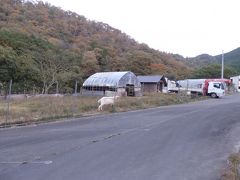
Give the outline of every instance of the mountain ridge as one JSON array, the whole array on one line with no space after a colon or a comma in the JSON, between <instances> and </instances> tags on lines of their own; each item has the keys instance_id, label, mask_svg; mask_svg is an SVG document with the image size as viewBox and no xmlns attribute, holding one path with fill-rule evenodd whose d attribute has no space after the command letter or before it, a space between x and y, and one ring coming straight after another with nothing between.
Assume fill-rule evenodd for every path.
<instances>
[{"instance_id":1,"label":"mountain ridge","mask_svg":"<svg viewBox=\"0 0 240 180\"><path fill-rule=\"evenodd\" d=\"M188 58L182 59L182 60L190 66L196 68L196 67L200 67L205 66L211 64L221 64L222 58L222 54L217 55L213 56L208 54L201 54L195 57ZM232 50L228 52L224 53L224 63L229 66L230 66L239 71L240 69L240 47L237 48Z\"/></svg>"}]
</instances>

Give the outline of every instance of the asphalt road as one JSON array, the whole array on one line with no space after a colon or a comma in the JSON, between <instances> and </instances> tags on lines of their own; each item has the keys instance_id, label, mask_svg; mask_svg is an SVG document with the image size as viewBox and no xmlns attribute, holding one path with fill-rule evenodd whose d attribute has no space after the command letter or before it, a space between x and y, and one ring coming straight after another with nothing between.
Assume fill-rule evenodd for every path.
<instances>
[{"instance_id":1,"label":"asphalt road","mask_svg":"<svg viewBox=\"0 0 240 180\"><path fill-rule=\"evenodd\" d=\"M226 96L221 99L214 99L182 105L176 105L132 112L120 113L84 118L62 122L17 128L4 129L0 129L0 180L168 180L214 180L219 179L222 168L229 153L237 150L240 146L240 94L236 95Z\"/></svg>"}]
</instances>

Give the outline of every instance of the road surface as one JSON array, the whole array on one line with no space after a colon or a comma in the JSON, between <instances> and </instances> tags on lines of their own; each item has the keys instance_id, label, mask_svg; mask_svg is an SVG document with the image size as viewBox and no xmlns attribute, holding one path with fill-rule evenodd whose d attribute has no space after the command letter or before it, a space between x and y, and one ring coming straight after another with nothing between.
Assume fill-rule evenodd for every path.
<instances>
[{"instance_id":1,"label":"road surface","mask_svg":"<svg viewBox=\"0 0 240 180\"><path fill-rule=\"evenodd\" d=\"M215 180L219 178L226 159L229 153L237 150L240 146L240 94L235 95L226 96L221 99L213 99L181 105L176 105L131 112L119 113L84 118L62 122L43 124L35 126L5 129L0 129L0 180L168 180Z\"/></svg>"}]
</instances>

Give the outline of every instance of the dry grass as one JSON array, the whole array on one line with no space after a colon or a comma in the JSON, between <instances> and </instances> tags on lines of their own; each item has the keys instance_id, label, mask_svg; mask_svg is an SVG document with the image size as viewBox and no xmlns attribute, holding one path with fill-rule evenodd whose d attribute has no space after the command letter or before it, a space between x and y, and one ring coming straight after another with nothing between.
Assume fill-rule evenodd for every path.
<instances>
[{"instance_id":1,"label":"dry grass","mask_svg":"<svg viewBox=\"0 0 240 180\"><path fill-rule=\"evenodd\" d=\"M118 99L114 107L108 106L104 106L104 112L98 112L97 109L98 106L97 101L100 97L88 97L76 96L54 97L50 97L32 98L24 100L18 101L10 101L10 113L8 117L7 124L28 123L53 120L62 118L66 118L83 116L92 114L96 114L110 112L119 112L131 110L141 109L160 106L174 104L184 103L192 101L200 98L193 98L188 96L172 94L148 94L147 96L137 97L123 97ZM7 103L3 100L0 104L0 125L6 125L6 115Z\"/></svg>"},{"instance_id":2,"label":"dry grass","mask_svg":"<svg viewBox=\"0 0 240 180\"><path fill-rule=\"evenodd\" d=\"M234 153L230 155L227 162L228 162L227 165L226 169L224 169L222 174L221 176L221 180L240 180L240 152L236 153Z\"/></svg>"}]
</instances>

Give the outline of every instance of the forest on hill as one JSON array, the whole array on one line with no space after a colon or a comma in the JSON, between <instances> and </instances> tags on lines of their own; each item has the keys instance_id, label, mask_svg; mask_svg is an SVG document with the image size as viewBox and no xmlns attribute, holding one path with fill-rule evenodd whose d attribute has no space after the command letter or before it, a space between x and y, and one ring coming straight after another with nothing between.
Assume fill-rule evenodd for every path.
<instances>
[{"instance_id":1,"label":"forest on hill","mask_svg":"<svg viewBox=\"0 0 240 180\"><path fill-rule=\"evenodd\" d=\"M191 76L191 77L196 78L204 78L202 77L211 78L219 78L221 73L222 54L214 56L213 56L206 54L202 54L200 55L195 57L189 58L184 58L180 56L175 55L175 57L183 62L184 62L189 66L193 68L194 68L194 70ZM240 48L237 48L229 52L223 54L224 60L224 77L226 78L230 78L231 76L235 76L240 75Z\"/></svg>"},{"instance_id":2,"label":"forest on hill","mask_svg":"<svg viewBox=\"0 0 240 180\"><path fill-rule=\"evenodd\" d=\"M73 92L76 80L80 85L89 76L96 72L103 71L131 71L138 75L155 74L163 74L172 79L178 79L188 77L191 73L193 69L185 64L185 62L177 60L172 54L161 52L150 48L145 44L141 44L121 31L101 22L90 21L83 16L70 11L65 11L60 8L51 5L40 1L35 2L20 0L0 0L0 88L5 89L11 79L13 82L13 92L18 93L24 92L29 93L35 92L42 93L48 93L53 91L58 84L61 93Z\"/></svg>"},{"instance_id":3,"label":"forest on hill","mask_svg":"<svg viewBox=\"0 0 240 180\"><path fill-rule=\"evenodd\" d=\"M211 64L221 64L222 58L222 54L214 56L212 56L208 54L202 54L200 55L195 57L189 58L184 58L180 56L175 55L175 57L177 57L181 60L188 64L188 66L192 67L194 68ZM229 52L225 52L224 55L224 64L226 64L228 66L232 67L232 68L240 73L240 47Z\"/></svg>"}]
</instances>

